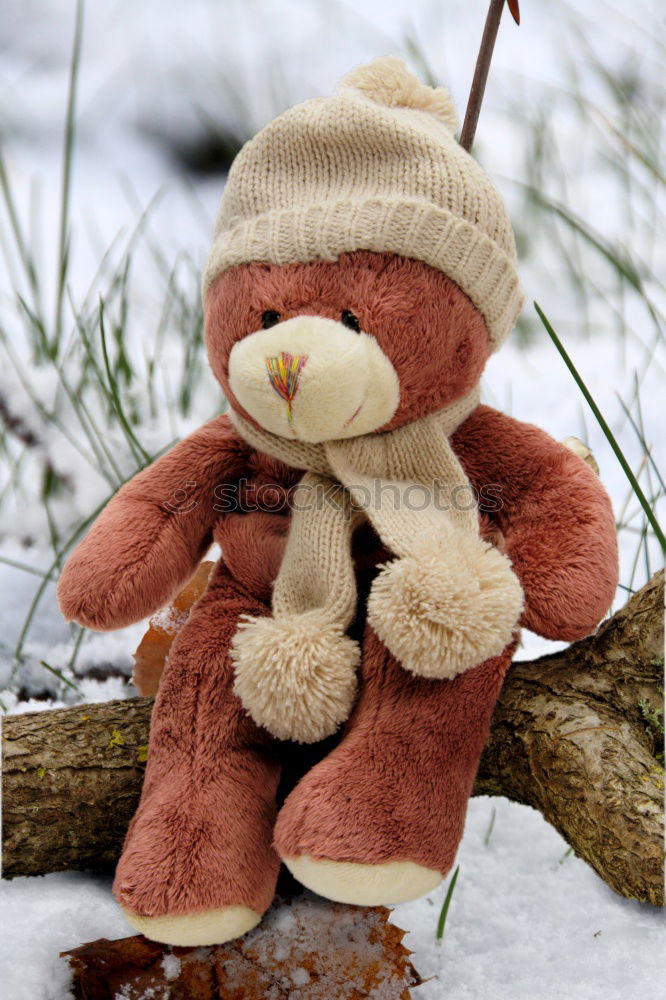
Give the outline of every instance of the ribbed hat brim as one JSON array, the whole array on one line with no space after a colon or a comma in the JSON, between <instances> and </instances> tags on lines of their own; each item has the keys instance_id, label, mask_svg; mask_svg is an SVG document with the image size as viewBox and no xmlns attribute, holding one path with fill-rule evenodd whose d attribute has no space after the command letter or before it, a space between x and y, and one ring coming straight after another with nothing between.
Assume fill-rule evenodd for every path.
<instances>
[{"instance_id":1,"label":"ribbed hat brim","mask_svg":"<svg viewBox=\"0 0 666 1000\"><path fill-rule=\"evenodd\" d=\"M498 348L514 325L522 307L523 298L514 261L479 228L452 213L426 202L413 199L394 200L377 198L363 201L337 201L262 214L242 221L216 235L203 276L204 295L219 273L243 263L258 261L281 265L318 260L335 261L342 253L363 250L394 253L419 260L442 271L455 282L484 316L493 348Z\"/></svg>"}]
</instances>

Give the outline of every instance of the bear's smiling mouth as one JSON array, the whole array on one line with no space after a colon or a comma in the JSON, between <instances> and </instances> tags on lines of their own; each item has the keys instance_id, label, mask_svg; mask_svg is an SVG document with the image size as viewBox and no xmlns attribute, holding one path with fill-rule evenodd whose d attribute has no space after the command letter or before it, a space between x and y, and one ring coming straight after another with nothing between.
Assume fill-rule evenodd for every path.
<instances>
[{"instance_id":1,"label":"bear's smiling mouth","mask_svg":"<svg viewBox=\"0 0 666 1000\"><path fill-rule=\"evenodd\" d=\"M345 422L343 425L343 430L347 428L356 418L359 415L365 404L367 397L366 395L359 405L349 418ZM292 426L289 428L291 437L296 440L300 440L297 429Z\"/></svg>"},{"instance_id":2,"label":"bear's smiling mouth","mask_svg":"<svg viewBox=\"0 0 666 1000\"><path fill-rule=\"evenodd\" d=\"M358 416L364 405L366 401L366 397L364 397L360 404L351 416L344 422L343 428L347 428L354 420Z\"/></svg>"}]
</instances>

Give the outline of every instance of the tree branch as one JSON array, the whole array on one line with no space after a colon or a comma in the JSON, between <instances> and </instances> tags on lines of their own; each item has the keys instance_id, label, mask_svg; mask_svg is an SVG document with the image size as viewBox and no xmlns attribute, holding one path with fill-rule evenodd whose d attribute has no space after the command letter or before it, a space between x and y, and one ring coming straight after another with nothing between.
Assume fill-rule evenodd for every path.
<instances>
[{"instance_id":1,"label":"tree branch","mask_svg":"<svg viewBox=\"0 0 666 1000\"><path fill-rule=\"evenodd\" d=\"M663 572L656 576L592 636L556 654L512 666L495 713L490 736L475 784L475 793L501 795L537 809L617 893L661 906L664 902L663 818L664 800L664 768L654 755L663 750L663 726L660 734L646 724L646 710L663 711Z\"/></svg>"},{"instance_id":2,"label":"tree branch","mask_svg":"<svg viewBox=\"0 0 666 1000\"><path fill-rule=\"evenodd\" d=\"M493 720L490 738L482 759L474 793L500 795L538 809L611 888L623 895L663 906L663 768L655 756L662 738L657 731L663 691L663 574L658 574L594 635L560 652L531 662L516 662L510 669ZM128 823L138 803L146 754L152 698L141 698L5 717L3 740L3 856L5 877L40 874L65 869L110 869L117 859Z\"/></svg>"}]
</instances>

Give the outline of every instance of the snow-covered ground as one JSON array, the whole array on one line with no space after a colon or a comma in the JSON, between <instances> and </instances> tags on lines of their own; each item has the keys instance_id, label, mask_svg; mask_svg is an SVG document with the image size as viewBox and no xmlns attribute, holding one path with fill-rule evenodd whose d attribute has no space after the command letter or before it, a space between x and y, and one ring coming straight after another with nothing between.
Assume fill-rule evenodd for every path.
<instances>
[{"instance_id":1,"label":"snow-covered ground","mask_svg":"<svg viewBox=\"0 0 666 1000\"><path fill-rule=\"evenodd\" d=\"M634 1000L663 994L666 981L665 914L660 910L616 897L581 860L566 854L567 843L533 810L498 799L483 798L471 801L465 835L458 856L460 869L441 945L434 940L434 928L445 893L443 887L429 900L400 905L394 909L394 922L411 930L404 943L414 951L414 961L422 975L437 977L413 992L415 1000L596 1000ZM483 846L495 807L496 815L488 846Z\"/></svg>"},{"instance_id":2,"label":"snow-covered ground","mask_svg":"<svg viewBox=\"0 0 666 1000\"><path fill-rule=\"evenodd\" d=\"M183 250L198 266L202 264L223 179L184 175L167 155L164 136L186 142L209 117L251 132L287 104L330 89L357 62L389 53L408 54L411 38L463 108L486 5L465 0L372 0L324 4L311 0L233 2L158 0L95 0L86 9L72 206L71 294L81 301L111 240L129 237L142 210L161 189L161 198L151 215L150 236L170 262ZM422 975L436 975L415 996L456 1000L630 1000L662 994L666 968L663 913L616 897L581 860L565 855L566 845L536 812L502 801L472 801L445 941L435 945L435 926L444 891L395 911ZM629 11L610 0L592 0L584 5L524 3L522 28L502 24L476 149L501 186L520 229L527 155L521 140L527 116L573 82L563 71L564 52L575 43L574 23L610 70L640 63L647 74L660 50L649 32L664 21L656 0L636 0ZM0 108L3 158L21 217L38 250L37 262L52 292L60 187L59 161L74 5L63 0L18 0L4 5L0 28ZM645 433L657 467L666 468L663 398L666 357L639 300L622 300L624 336L615 333L619 298L610 293L608 274L592 251L582 261L587 298L585 323L561 261L548 244L535 233L522 269L529 318L536 298L556 327L635 469L640 466L642 447L624 414L619 398L638 416L632 398L637 371ZM52 583L47 584L25 639L19 682L9 683L13 651L41 579L10 563L22 563L42 573L52 560L47 519L28 475L16 502L1 502L0 697L11 713L128 695L127 685L119 676L100 682L84 676L91 665L111 664L127 673L143 624L108 636L85 636L75 667L76 692L45 673L40 660L67 671L73 636L59 616ZM86 874L64 874L0 883L0 996L16 1000L64 1000L69 976L57 952L98 937L119 937L131 933L111 898L109 881ZM551 343L538 325L529 349L510 341L490 363L484 381L485 401L541 426L559 440L574 434L591 445L617 512L635 513L638 505L610 448ZM579 121L558 104L552 114L558 155L566 165L569 208L611 241L635 234L641 245L627 247L664 274L664 240L652 241L643 202L629 231L612 169ZM108 482L80 461L56 428L40 430L77 489L52 510L65 522L89 515L108 493ZM164 282L145 243L135 253L140 280L132 286L138 355L142 352L141 319L154 331L164 295ZM175 428L146 423L145 439L156 449L201 424L219 405L219 389L203 371L193 412L173 416ZM0 254L0 318L18 353L26 355L12 300L19 269ZM1 370L0 394L31 427L35 409L10 370ZM606 96L598 76L582 58L577 86L603 109ZM621 531L621 580L628 585L639 545L635 530ZM54 391L51 374L32 370L38 399ZM522 657L537 655L554 644L526 634ZM0 248L11 244L7 214L0 212ZM639 554L638 584L658 562L654 546L650 568ZM483 842L493 807L498 811L488 847ZM49 703L29 699L45 690L54 696ZM656 302L661 289L646 288ZM525 119L514 111L523 102Z\"/></svg>"},{"instance_id":3,"label":"snow-covered ground","mask_svg":"<svg viewBox=\"0 0 666 1000\"><path fill-rule=\"evenodd\" d=\"M665 912L615 896L582 861L566 853L567 845L535 811L498 799L472 799L464 839L458 855L460 870L441 944L436 941L435 931L446 885L421 901L396 906L392 920L409 931L403 942L413 953L413 962L427 982L413 991L414 1000L642 1000L663 997L665 980ZM8 1000L64 1000L68 995L69 967L57 954L97 937L118 938L133 933L110 894L111 879L80 873L61 873L37 878L20 878L1 885L3 928L0 958L0 995ZM494 809L496 814L488 845L484 844Z\"/></svg>"}]
</instances>

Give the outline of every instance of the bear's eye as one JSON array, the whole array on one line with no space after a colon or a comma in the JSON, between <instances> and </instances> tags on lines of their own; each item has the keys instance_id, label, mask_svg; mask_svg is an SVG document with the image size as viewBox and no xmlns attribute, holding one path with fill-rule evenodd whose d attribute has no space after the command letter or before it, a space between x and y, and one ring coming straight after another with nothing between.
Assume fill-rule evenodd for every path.
<instances>
[{"instance_id":1,"label":"bear's eye","mask_svg":"<svg viewBox=\"0 0 666 1000\"><path fill-rule=\"evenodd\" d=\"M280 321L281 315L279 312L272 310L265 310L262 315L262 325L263 329L267 329L275 325Z\"/></svg>"},{"instance_id":2,"label":"bear's eye","mask_svg":"<svg viewBox=\"0 0 666 1000\"><path fill-rule=\"evenodd\" d=\"M360 332L361 328L360 323L356 315L349 310L344 310L341 315L341 322L347 327L356 332Z\"/></svg>"}]
</instances>

